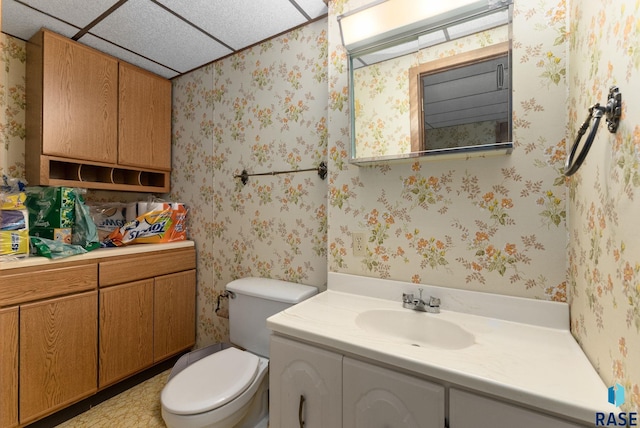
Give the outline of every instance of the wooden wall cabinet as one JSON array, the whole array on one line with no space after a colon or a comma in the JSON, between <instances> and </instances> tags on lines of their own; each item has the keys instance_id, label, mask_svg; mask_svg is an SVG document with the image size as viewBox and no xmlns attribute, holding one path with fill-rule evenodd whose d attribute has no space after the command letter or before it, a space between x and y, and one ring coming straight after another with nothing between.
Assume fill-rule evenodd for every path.
<instances>
[{"instance_id":1,"label":"wooden wall cabinet","mask_svg":"<svg viewBox=\"0 0 640 428\"><path fill-rule=\"evenodd\" d=\"M38 97L42 114L39 118L42 144L42 154L100 162L113 163L117 162L118 68L117 60L78 43L74 43L63 37L50 32L37 32L27 46L35 48L28 51L30 58L29 71L34 73L28 90L33 92L34 97ZM34 98L30 96L28 103L33 102ZM30 85L37 80L40 85Z\"/></svg>"},{"instance_id":2,"label":"wooden wall cabinet","mask_svg":"<svg viewBox=\"0 0 640 428\"><path fill-rule=\"evenodd\" d=\"M192 347L195 342L196 261L193 246L169 250L71 261L0 270L0 428L24 426L91 395L104 388Z\"/></svg>"},{"instance_id":3,"label":"wooden wall cabinet","mask_svg":"<svg viewBox=\"0 0 640 428\"><path fill-rule=\"evenodd\" d=\"M26 160L27 179L31 185L60 185L109 190L168 192L170 188L169 178L171 165L171 82L153 74L47 30L41 30L33 36L27 45Z\"/></svg>"},{"instance_id":4,"label":"wooden wall cabinet","mask_svg":"<svg viewBox=\"0 0 640 428\"><path fill-rule=\"evenodd\" d=\"M136 167L171 169L171 82L139 68L120 61L119 74L119 125L118 129L119 139L118 164Z\"/></svg>"}]
</instances>

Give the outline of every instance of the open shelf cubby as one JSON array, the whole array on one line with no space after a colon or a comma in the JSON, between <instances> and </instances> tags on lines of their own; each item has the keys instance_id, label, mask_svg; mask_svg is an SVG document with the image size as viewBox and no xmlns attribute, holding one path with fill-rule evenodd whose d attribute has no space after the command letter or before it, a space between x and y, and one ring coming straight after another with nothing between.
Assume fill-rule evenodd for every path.
<instances>
[{"instance_id":1,"label":"open shelf cubby","mask_svg":"<svg viewBox=\"0 0 640 428\"><path fill-rule=\"evenodd\" d=\"M56 185L94 189L143 192L166 193L170 191L170 171L155 171L130 167L115 166L71 160L41 156L41 168L40 185Z\"/></svg>"}]
</instances>

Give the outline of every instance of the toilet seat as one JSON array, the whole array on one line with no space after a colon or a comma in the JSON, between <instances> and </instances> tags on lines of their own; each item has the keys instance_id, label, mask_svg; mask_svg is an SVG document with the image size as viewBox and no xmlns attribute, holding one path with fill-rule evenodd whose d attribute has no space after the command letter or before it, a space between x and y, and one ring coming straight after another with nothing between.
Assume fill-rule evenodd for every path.
<instances>
[{"instance_id":1,"label":"toilet seat","mask_svg":"<svg viewBox=\"0 0 640 428\"><path fill-rule=\"evenodd\" d=\"M188 366L169 381L163 390L161 400L165 409L170 412L177 415L190 415L207 412L225 405L243 393L253 382L259 371L259 357L251 353L234 348L228 348L205 357Z\"/></svg>"}]
</instances>

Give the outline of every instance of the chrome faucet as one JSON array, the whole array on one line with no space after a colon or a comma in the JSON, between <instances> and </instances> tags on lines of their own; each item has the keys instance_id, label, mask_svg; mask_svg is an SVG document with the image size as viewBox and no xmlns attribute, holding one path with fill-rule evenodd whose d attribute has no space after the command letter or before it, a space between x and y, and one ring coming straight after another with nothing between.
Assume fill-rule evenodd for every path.
<instances>
[{"instance_id":1,"label":"chrome faucet","mask_svg":"<svg viewBox=\"0 0 640 428\"><path fill-rule=\"evenodd\" d=\"M419 297L415 299L413 293L403 293L403 307L405 308L423 312L436 313L440 313L440 299L432 296L430 296L428 302L425 302L422 297L423 289L419 287Z\"/></svg>"}]
</instances>

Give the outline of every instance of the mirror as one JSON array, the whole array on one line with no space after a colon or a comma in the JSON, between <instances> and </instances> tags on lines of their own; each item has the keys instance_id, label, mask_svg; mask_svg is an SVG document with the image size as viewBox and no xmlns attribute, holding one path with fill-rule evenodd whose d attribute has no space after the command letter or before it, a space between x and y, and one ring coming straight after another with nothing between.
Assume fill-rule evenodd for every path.
<instances>
[{"instance_id":1,"label":"mirror","mask_svg":"<svg viewBox=\"0 0 640 428\"><path fill-rule=\"evenodd\" d=\"M349 52L351 70L350 83L352 110L350 162L357 164L402 159L463 157L510 153L513 146L511 142L511 94L510 39L511 7L502 6L435 27L418 29L411 36L385 42L377 42L375 46ZM463 53L448 55L454 49ZM474 45L483 46L473 49L467 48Z\"/></svg>"},{"instance_id":2,"label":"mirror","mask_svg":"<svg viewBox=\"0 0 640 428\"><path fill-rule=\"evenodd\" d=\"M509 72L509 42L504 42L444 59L427 62L409 69L409 89L411 118L411 151L418 151L492 144L509 140L510 107L509 102L510 85Z\"/></svg>"}]
</instances>

